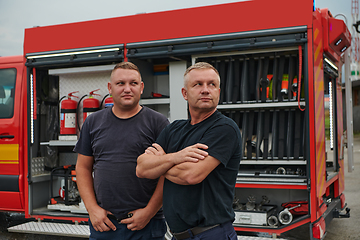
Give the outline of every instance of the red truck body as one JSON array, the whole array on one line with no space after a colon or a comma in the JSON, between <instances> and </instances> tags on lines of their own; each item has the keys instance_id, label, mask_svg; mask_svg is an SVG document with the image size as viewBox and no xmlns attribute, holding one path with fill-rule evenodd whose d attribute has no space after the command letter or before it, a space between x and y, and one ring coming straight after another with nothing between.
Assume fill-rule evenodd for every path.
<instances>
[{"instance_id":1,"label":"red truck body","mask_svg":"<svg viewBox=\"0 0 360 240\"><path fill-rule=\"evenodd\" d=\"M343 54L350 47L351 35L343 21L334 18L327 9L315 9L312 1L291 2L284 0L256 0L177 10L25 29L24 56L0 57L0 77L4 95L0 106L8 104L13 111L7 112L0 116L0 211L23 212L27 218L68 220L80 222L87 222L87 214L71 213L62 214L55 210L49 210L49 205L56 205L55 195L63 177L68 181L74 175L56 174L55 170L76 163L76 157L72 151L75 139L59 139L58 123L50 121L60 110L60 97L72 91L87 93L98 87L78 87L88 85L79 79L81 74L86 78L99 75L105 82L99 81L100 95L105 96L107 92L105 84L114 63L121 61L133 61L141 67L144 80L149 77L150 84L144 84L152 93L157 91L170 98L151 98L143 95L142 105L147 105L167 115L171 121L180 118L186 118L186 105L176 87L182 76L174 72L183 70L190 64L200 60L212 63L221 71L221 66L226 67L225 76L219 111L233 118L238 124L243 136L243 153L234 197L245 204L251 194L257 199L257 205L262 195L268 195L276 210L251 212L243 208L238 208L234 226L237 232L253 232L272 235L280 235L304 224L311 224L311 239L322 239L329 222L345 208L344 185L343 132L342 95L340 74ZM267 220L272 214L277 218L284 209L280 204L299 200L306 202L307 212L299 216L295 215L291 223L269 226ZM273 93L272 97L262 95L262 76L274 77L268 91ZM287 95L280 97L280 85L284 83L284 73L289 77ZM165 81L154 67L165 66ZM36 174L36 160L41 160L40 168L49 170ZM329 147L327 132L330 128L333 146ZM237 97L230 91L237 86L241 89ZM264 223L255 223L255 218L267 217ZM245 97L252 91L251 85L258 97ZM301 90L290 90L294 82ZM296 82L290 80L301 74L301 78ZM180 113L175 113L174 108L185 109ZM240 69L238 77L230 75ZM331 109L326 106L330 95ZM254 128L253 133L247 132L249 128ZM267 116L271 120L271 124L266 121ZM253 152L249 153L253 142ZM330 114L330 127L327 121ZM292 173L285 174L282 169ZM282 130L281 125L288 126Z\"/></svg>"}]
</instances>

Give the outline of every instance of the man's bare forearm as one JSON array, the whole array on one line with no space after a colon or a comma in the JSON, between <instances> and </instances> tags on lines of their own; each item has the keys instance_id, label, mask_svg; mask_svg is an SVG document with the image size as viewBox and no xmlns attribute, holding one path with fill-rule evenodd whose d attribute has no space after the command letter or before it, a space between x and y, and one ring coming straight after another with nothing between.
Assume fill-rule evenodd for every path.
<instances>
[{"instance_id":1,"label":"man's bare forearm","mask_svg":"<svg viewBox=\"0 0 360 240\"><path fill-rule=\"evenodd\" d=\"M168 170L164 175L166 179L177 184L182 185L194 185L199 183L203 181L221 162L215 158L211 156L207 156L204 160L196 162L185 162L177 165Z\"/></svg>"},{"instance_id":2,"label":"man's bare forearm","mask_svg":"<svg viewBox=\"0 0 360 240\"><path fill-rule=\"evenodd\" d=\"M191 146L185 148L177 152L173 153L166 154L160 145L155 143L145 151L145 153L139 156L137 161L137 165L136 172L138 177L143 178L147 178L154 179L159 177L163 175L170 169L174 166L181 163L186 162L197 162L204 159L208 154L207 152L201 149L207 149L206 145L198 143Z\"/></svg>"},{"instance_id":3,"label":"man's bare forearm","mask_svg":"<svg viewBox=\"0 0 360 240\"><path fill-rule=\"evenodd\" d=\"M178 165L177 165L168 170L164 175L165 178L174 183L181 185L190 185L188 181L186 179L185 174L188 173L184 170L186 169L184 165L186 164L180 164Z\"/></svg>"},{"instance_id":4,"label":"man's bare forearm","mask_svg":"<svg viewBox=\"0 0 360 240\"><path fill-rule=\"evenodd\" d=\"M162 155L162 156L144 153L138 157L136 171L137 176L141 178L145 178L154 179L158 178L166 173L170 168L174 166L174 164L171 160L170 156L171 154Z\"/></svg>"},{"instance_id":5,"label":"man's bare forearm","mask_svg":"<svg viewBox=\"0 0 360 240\"><path fill-rule=\"evenodd\" d=\"M153 194L146 207L147 208L149 209L150 214L150 218L151 218L159 211L162 206L163 198L163 192L164 178L162 175L159 179L157 186Z\"/></svg>"},{"instance_id":6,"label":"man's bare forearm","mask_svg":"<svg viewBox=\"0 0 360 240\"><path fill-rule=\"evenodd\" d=\"M93 206L97 206L98 205L96 199L94 191L93 183L92 170L91 171L88 169L81 166L77 166L76 169L77 180L77 184L81 198L89 212Z\"/></svg>"}]
</instances>

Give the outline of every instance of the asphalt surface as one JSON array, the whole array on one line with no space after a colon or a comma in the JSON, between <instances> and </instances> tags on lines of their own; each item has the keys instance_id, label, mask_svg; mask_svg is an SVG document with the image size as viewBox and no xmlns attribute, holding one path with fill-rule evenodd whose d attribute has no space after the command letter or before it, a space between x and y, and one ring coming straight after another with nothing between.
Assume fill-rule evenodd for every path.
<instances>
[{"instance_id":1,"label":"asphalt surface","mask_svg":"<svg viewBox=\"0 0 360 240\"><path fill-rule=\"evenodd\" d=\"M345 149L345 190L344 192L348 206L351 210L350 212L351 218L344 218L334 219L327 228L324 240L359 240L360 238L360 184L360 135L354 136L354 162L355 168L352 173L348 173L347 169L347 149ZM0 213L0 240L76 240L80 240L85 238L62 237L58 236L32 234L12 233L7 232L8 222L6 221L7 215L3 213ZM308 240L310 235L309 225L304 225L293 230L280 237L292 240ZM12 216L12 220L10 224L14 225L23 221L20 216L18 220Z\"/></svg>"},{"instance_id":2,"label":"asphalt surface","mask_svg":"<svg viewBox=\"0 0 360 240\"><path fill-rule=\"evenodd\" d=\"M345 170L345 188L344 192L346 200L347 206L351 209L350 214L350 218L337 218L333 219L325 231L327 232L324 240L359 240L360 238L360 170L360 135L356 135L354 138L354 151L353 149L354 167L355 167L354 171L350 173L348 172L347 155L347 151L346 147L344 152ZM310 230L308 225L304 225L295 229L282 237L287 238L293 240L308 240L310 235Z\"/></svg>"},{"instance_id":3,"label":"asphalt surface","mask_svg":"<svg viewBox=\"0 0 360 240\"><path fill-rule=\"evenodd\" d=\"M348 206L351 210L350 212L351 218L335 219L333 220L327 230L327 235L324 240L336 240L340 239L345 240L356 240L360 239L360 180L360 134L354 137L354 164L355 170L351 173L347 172L348 167L347 162L347 149L345 149L345 189L344 193Z\"/></svg>"}]
</instances>

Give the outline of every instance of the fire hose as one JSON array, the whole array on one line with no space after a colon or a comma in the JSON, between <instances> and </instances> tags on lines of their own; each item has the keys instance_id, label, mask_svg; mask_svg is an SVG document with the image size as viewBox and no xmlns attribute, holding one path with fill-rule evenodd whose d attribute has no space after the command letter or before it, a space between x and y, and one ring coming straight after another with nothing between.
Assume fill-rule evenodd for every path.
<instances>
[{"instance_id":1,"label":"fire hose","mask_svg":"<svg viewBox=\"0 0 360 240\"><path fill-rule=\"evenodd\" d=\"M290 210L292 210L301 206L301 204L299 204L295 206L290 208L285 208L284 210L279 213L278 218L280 222L281 223L285 225L290 224L293 219L293 215L291 214Z\"/></svg>"}]
</instances>

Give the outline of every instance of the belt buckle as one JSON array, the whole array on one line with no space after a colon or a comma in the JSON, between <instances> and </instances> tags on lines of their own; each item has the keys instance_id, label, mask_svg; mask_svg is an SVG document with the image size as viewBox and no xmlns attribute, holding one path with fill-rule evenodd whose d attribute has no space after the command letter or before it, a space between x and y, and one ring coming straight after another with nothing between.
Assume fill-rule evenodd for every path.
<instances>
[{"instance_id":1,"label":"belt buckle","mask_svg":"<svg viewBox=\"0 0 360 240\"><path fill-rule=\"evenodd\" d=\"M178 233L173 233L173 237L177 240L180 240L189 238L192 236L186 231Z\"/></svg>"},{"instance_id":2,"label":"belt buckle","mask_svg":"<svg viewBox=\"0 0 360 240\"><path fill-rule=\"evenodd\" d=\"M214 228L220 225L221 224L217 224L215 225L214 225L206 227L195 227L179 233L173 233L173 236L176 238L174 239L180 240L189 238L193 236L195 236L206 231ZM190 234L189 232L191 232L191 236Z\"/></svg>"},{"instance_id":3,"label":"belt buckle","mask_svg":"<svg viewBox=\"0 0 360 240\"><path fill-rule=\"evenodd\" d=\"M118 219L117 217L116 219L116 216L112 214L107 214L107 217L110 219L112 219L116 221L120 224L122 223L120 222L124 219L131 218L133 215L133 213L132 213L128 212L130 213L125 214Z\"/></svg>"}]
</instances>

